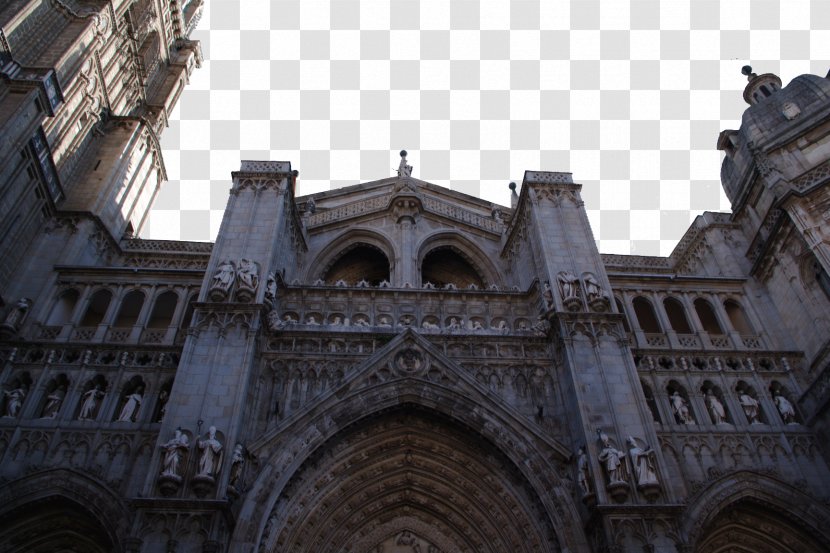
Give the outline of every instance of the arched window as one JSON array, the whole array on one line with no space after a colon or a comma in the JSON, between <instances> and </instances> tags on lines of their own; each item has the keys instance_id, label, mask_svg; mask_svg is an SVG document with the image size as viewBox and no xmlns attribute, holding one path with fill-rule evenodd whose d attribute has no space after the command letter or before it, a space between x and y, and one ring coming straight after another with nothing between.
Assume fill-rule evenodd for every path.
<instances>
[{"instance_id":1,"label":"arched window","mask_svg":"<svg viewBox=\"0 0 830 553\"><path fill-rule=\"evenodd\" d=\"M692 334L692 330L688 322L683 305L676 298L666 298L663 303L671 326L674 331L680 334Z\"/></svg>"},{"instance_id":2,"label":"arched window","mask_svg":"<svg viewBox=\"0 0 830 553\"><path fill-rule=\"evenodd\" d=\"M334 285L339 281L345 282L349 285L354 286L364 281L373 286L378 286L381 282L390 280L390 264L386 255L378 248L365 244L359 243L346 250L329 268L323 278L328 285Z\"/></svg>"},{"instance_id":3,"label":"arched window","mask_svg":"<svg viewBox=\"0 0 830 553\"><path fill-rule=\"evenodd\" d=\"M424 285L429 282L437 288L442 288L450 284L460 289L470 288L471 284L480 289L485 288L485 282L476 269L456 250L448 245L431 250L424 258L421 267L421 278Z\"/></svg>"},{"instance_id":4,"label":"arched window","mask_svg":"<svg viewBox=\"0 0 830 553\"><path fill-rule=\"evenodd\" d=\"M77 289L69 289L60 294L47 320L47 325L53 326L62 325L69 322L80 295Z\"/></svg>"},{"instance_id":5,"label":"arched window","mask_svg":"<svg viewBox=\"0 0 830 553\"><path fill-rule=\"evenodd\" d=\"M614 297L615 303L618 310L623 316L623 325L626 332L631 332L631 330L625 310L621 301L618 297Z\"/></svg>"},{"instance_id":6,"label":"arched window","mask_svg":"<svg viewBox=\"0 0 830 553\"><path fill-rule=\"evenodd\" d=\"M147 324L147 328L165 328L169 327L172 321L178 301L178 297L176 293L168 290L157 297Z\"/></svg>"},{"instance_id":7,"label":"arched window","mask_svg":"<svg viewBox=\"0 0 830 553\"><path fill-rule=\"evenodd\" d=\"M637 320L641 329L647 333L659 333L663 332L652 305L650 301L642 297L637 297L632 301Z\"/></svg>"},{"instance_id":8,"label":"arched window","mask_svg":"<svg viewBox=\"0 0 830 553\"><path fill-rule=\"evenodd\" d=\"M123 299L113 326L121 328L128 327L135 325L144 302L144 294L137 290L128 293Z\"/></svg>"},{"instance_id":9,"label":"arched window","mask_svg":"<svg viewBox=\"0 0 830 553\"><path fill-rule=\"evenodd\" d=\"M86 311L81 321L80 326L85 327L90 327L100 325L106 313L113 295L109 290L102 289L95 292L91 298Z\"/></svg>"},{"instance_id":10,"label":"arched window","mask_svg":"<svg viewBox=\"0 0 830 553\"><path fill-rule=\"evenodd\" d=\"M694 302L695 311L705 331L710 334L716 335L720 335L724 334L719 322L710 303L702 298L698 298Z\"/></svg>"},{"instance_id":11,"label":"arched window","mask_svg":"<svg viewBox=\"0 0 830 553\"><path fill-rule=\"evenodd\" d=\"M741 306L735 300L726 300L724 303L724 307L730 320L732 326L739 334L746 335L754 334L754 331L747 318Z\"/></svg>"}]
</instances>

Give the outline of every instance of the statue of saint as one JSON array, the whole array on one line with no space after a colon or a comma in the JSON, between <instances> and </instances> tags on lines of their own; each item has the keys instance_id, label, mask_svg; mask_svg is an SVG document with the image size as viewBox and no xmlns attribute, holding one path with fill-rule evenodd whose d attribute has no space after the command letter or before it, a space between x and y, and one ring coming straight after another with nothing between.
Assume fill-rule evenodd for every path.
<instances>
[{"instance_id":1,"label":"statue of saint","mask_svg":"<svg viewBox=\"0 0 830 553\"><path fill-rule=\"evenodd\" d=\"M796 422L796 415L794 407L791 402L777 391L775 391L773 396L775 404L780 414L782 419L785 424L792 424Z\"/></svg>"},{"instance_id":2,"label":"statue of saint","mask_svg":"<svg viewBox=\"0 0 830 553\"><path fill-rule=\"evenodd\" d=\"M139 387L132 393L126 396L126 400L116 421L125 422L134 422L137 415L143 399L143 388Z\"/></svg>"},{"instance_id":3,"label":"statue of saint","mask_svg":"<svg viewBox=\"0 0 830 553\"><path fill-rule=\"evenodd\" d=\"M579 448L577 455L577 460L578 482L584 496L592 493L591 488L591 483L589 459L585 448L584 446Z\"/></svg>"},{"instance_id":4,"label":"statue of saint","mask_svg":"<svg viewBox=\"0 0 830 553\"><path fill-rule=\"evenodd\" d=\"M709 413L714 424L718 424L727 423L725 409L723 405L710 389L706 392L705 401Z\"/></svg>"},{"instance_id":5,"label":"statue of saint","mask_svg":"<svg viewBox=\"0 0 830 553\"><path fill-rule=\"evenodd\" d=\"M96 383L93 388L83 394L81 408L79 413L78 420L91 420L95 417L99 402L105 395L103 391L101 391L101 384Z\"/></svg>"},{"instance_id":6,"label":"statue of saint","mask_svg":"<svg viewBox=\"0 0 830 553\"><path fill-rule=\"evenodd\" d=\"M222 445L216 437L216 428L212 425L209 429L207 439L198 441L198 447L201 451L198 474L200 476L207 476L212 478L218 473L221 466L222 450Z\"/></svg>"},{"instance_id":7,"label":"statue of saint","mask_svg":"<svg viewBox=\"0 0 830 553\"><path fill-rule=\"evenodd\" d=\"M5 412L4 416L9 417L17 417L22 407L22 404L27 394L27 390L24 385L19 385L15 388L10 390L5 390L4 393L7 399Z\"/></svg>"},{"instance_id":8,"label":"statue of saint","mask_svg":"<svg viewBox=\"0 0 830 553\"><path fill-rule=\"evenodd\" d=\"M629 446L629 455L638 486L658 485L659 481L657 476L655 452L649 447L646 449L641 448L633 437L629 436L627 442Z\"/></svg>"},{"instance_id":9,"label":"statue of saint","mask_svg":"<svg viewBox=\"0 0 830 553\"><path fill-rule=\"evenodd\" d=\"M568 271L563 271L557 274L557 280L559 284L561 296L565 299L573 298L577 297L577 277Z\"/></svg>"},{"instance_id":10,"label":"statue of saint","mask_svg":"<svg viewBox=\"0 0 830 553\"><path fill-rule=\"evenodd\" d=\"M548 281L545 281L544 286L543 292L543 296L547 309L551 309L554 305L554 300L550 284Z\"/></svg>"},{"instance_id":11,"label":"statue of saint","mask_svg":"<svg viewBox=\"0 0 830 553\"><path fill-rule=\"evenodd\" d=\"M739 401L750 424L755 424L760 423L759 416L759 402L748 394L745 390L740 390Z\"/></svg>"},{"instance_id":12,"label":"statue of saint","mask_svg":"<svg viewBox=\"0 0 830 553\"><path fill-rule=\"evenodd\" d=\"M589 301L594 301L598 299L602 299L605 295L599 283L594 275L590 273L587 273L584 278L586 290L586 294Z\"/></svg>"},{"instance_id":13,"label":"statue of saint","mask_svg":"<svg viewBox=\"0 0 830 553\"><path fill-rule=\"evenodd\" d=\"M621 482L625 482L627 477L627 470L625 457L625 453L613 447L610 443L610 439L604 432L598 431L600 441L602 448L598 456L598 460L603 463L610 484Z\"/></svg>"},{"instance_id":14,"label":"statue of saint","mask_svg":"<svg viewBox=\"0 0 830 553\"><path fill-rule=\"evenodd\" d=\"M225 261L220 264L215 273L212 279L212 288L217 289L217 288L225 291L229 290L233 282L235 271L233 264L229 261Z\"/></svg>"},{"instance_id":15,"label":"statue of saint","mask_svg":"<svg viewBox=\"0 0 830 553\"><path fill-rule=\"evenodd\" d=\"M242 444L237 443L234 449L232 456L231 473L230 471L229 485L236 487L239 483L245 460L244 447Z\"/></svg>"},{"instance_id":16,"label":"statue of saint","mask_svg":"<svg viewBox=\"0 0 830 553\"><path fill-rule=\"evenodd\" d=\"M62 385L57 387L54 391L47 395L47 400L41 413L41 418L56 418L56 417L64 399L66 394L65 386Z\"/></svg>"},{"instance_id":17,"label":"statue of saint","mask_svg":"<svg viewBox=\"0 0 830 553\"><path fill-rule=\"evenodd\" d=\"M691 424L695 424L690 412L687 401L675 390L670 397L671 404L678 423L690 425Z\"/></svg>"},{"instance_id":18,"label":"statue of saint","mask_svg":"<svg viewBox=\"0 0 830 553\"><path fill-rule=\"evenodd\" d=\"M238 267L237 278L240 284L240 285L252 290L256 290L258 283L258 269L256 265L253 261L244 258L239 261Z\"/></svg>"},{"instance_id":19,"label":"statue of saint","mask_svg":"<svg viewBox=\"0 0 830 553\"><path fill-rule=\"evenodd\" d=\"M182 432L181 428L176 428L174 437L165 444L161 446L164 452L163 457L161 475L177 478L182 478L179 473L181 461L188 448L188 437Z\"/></svg>"}]
</instances>

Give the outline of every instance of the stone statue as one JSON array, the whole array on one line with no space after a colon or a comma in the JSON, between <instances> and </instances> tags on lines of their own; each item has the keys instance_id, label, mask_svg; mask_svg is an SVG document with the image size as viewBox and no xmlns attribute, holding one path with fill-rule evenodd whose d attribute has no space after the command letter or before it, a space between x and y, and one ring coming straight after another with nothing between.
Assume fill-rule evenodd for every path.
<instances>
[{"instance_id":1,"label":"stone statue","mask_svg":"<svg viewBox=\"0 0 830 553\"><path fill-rule=\"evenodd\" d=\"M597 430L601 445L601 449L597 459L604 465L609 484L621 483L625 483L627 478L627 469L625 457L625 453L613 447L610 443L609 437L603 431Z\"/></svg>"},{"instance_id":2,"label":"stone statue","mask_svg":"<svg viewBox=\"0 0 830 553\"><path fill-rule=\"evenodd\" d=\"M580 447L577 454L577 462L578 482L584 496L592 493L591 484L590 468L589 459L585 447Z\"/></svg>"},{"instance_id":3,"label":"stone statue","mask_svg":"<svg viewBox=\"0 0 830 553\"><path fill-rule=\"evenodd\" d=\"M361 316L357 316L359 317L355 317L354 324L355 326L364 327L369 326L369 324L365 317Z\"/></svg>"},{"instance_id":4,"label":"stone statue","mask_svg":"<svg viewBox=\"0 0 830 553\"><path fill-rule=\"evenodd\" d=\"M748 394L745 390L740 390L739 401L750 424L756 424L760 423L759 416L759 402Z\"/></svg>"},{"instance_id":5,"label":"stone statue","mask_svg":"<svg viewBox=\"0 0 830 553\"><path fill-rule=\"evenodd\" d=\"M143 387L139 387L132 393L126 396L126 401L116 421L125 422L134 422L143 400Z\"/></svg>"},{"instance_id":6,"label":"stone statue","mask_svg":"<svg viewBox=\"0 0 830 553\"><path fill-rule=\"evenodd\" d=\"M381 316L378 323L378 326L381 327L387 328L393 326L391 325L391 321L388 317L384 316Z\"/></svg>"},{"instance_id":7,"label":"stone statue","mask_svg":"<svg viewBox=\"0 0 830 553\"><path fill-rule=\"evenodd\" d=\"M499 322L498 329L500 333L500 334L504 335L508 334L510 330L506 322L507 321L501 321Z\"/></svg>"},{"instance_id":8,"label":"stone statue","mask_svg":"<svg viewBox=\"0 0 830 553\"><path fill-rule=\"evenodd\" d=\"M179 473L180 465L189 445L187 436L182 432L181 428L177 428L173 438L161 446L164 452L161 475L178 479L182 478Z\"/></svg>"},{"instance_id":9,"label":"stone statue","mask_svg":"<svg viewBox=\"0 0 830 553\"><path fill-rule=\"evenodd\" d=\"M101 388L100 384L96 383L93 388L83 394L82 399L82 403L78 418L78 420L91 420L95 417L99 402L105 395Z\"/></svg>"},{"instance_id":10,"label":"stone statue","mask_svg":"<svg viewBox=\"0 0 830 553\"><path fill-rule=\"evenodd\" d=\"M356 287L361 288L366 288L370 287L370 283L364 278L361 279L361 280L357 282Z\"/></svg>"},{"instance_id":11,"label":"stone statue","mask_svg":"<svg viewBox=\"0 0 830 553\"><path fill-rule=\"evenodd\" d=\"M161 422L166 414L167 403L169 399L169 392L166 390L161 390L159 394L159 403L160 407L157 422Z\"/></svg>"},{"instance_id":12,"label":"stone statue","mask_svg":"<svg viewBox=\"0 0 830 553\"><path fill-rule=\"evenodd\" d=\"M41 418L56 418L66 394L65 386L62 385L57 387L54 391L47 395L47 400L41 413Z\"/></svg>"},{"instance_id":13,"label":"stone statue","mask_svg":"<svg viewBox=\"0 0 830 553\"><path fill-rule=\"evenodd\" d=\"M275 276L273 272L269 273L267 278L266 285L265 298L271 301L271 302L275 301L277 292L277 282Z\"/></svg>"},{"instance_id":14,"label":"stone statue","mask_svg":"<svg viewBox=\"0 0 830 553\"><path fill-rule=\"evenodd\" d=\"M398 177L407 177L411 176L412 171L413 167L407 164L407 160L406 157L407 153L404 149L400 152L401 160L397 172Z\"/></svg>"},{"instance_id":15,"label":"stone statue","mask_svg":"<svg viewBox=\"0 0 830 553\"><path fill-rule=\"evenodd\" d=\"M785 424L792 424L797 423L795 419L796 415L794 407L791 402L777 391L773 395L774 402L780 414L782 419Z\"/></svg>"},{"instance_id":16,"label":"stone statue","mask_svg":"<svg viewBox=\"0 0 830 553\"><path fill-rule=\"evenodd\" d=\"M447 329L452 332L461 330L461 323L455 317L451 317Z\"/></svg>"},{"instance_id":17,"label":"stone statue","mask_svg":"<svg viewBox=\"0 0 830 553\"><path fill-rule=\"evenodd\" d=\"M216 437L216 428L212 425L209 429L207 439L198 441L198 447L201 451L198 474L200 476L207 476L212 478L218 473L221 466L222 451L223 447Z\"/></svg>"},{"instance_id":18,"label":"stone statue","mask_svg":"<svg viewBox=\"0 0 830 553\"><path fill-rule=\"evenodd\" d=\"M320 324L319 323L314 315L309 315L306 322L307 325L317 326Z\"/></svg>"},{"instance_id":19,"label":"stone statue","mask_svg":"<svg viewBox=\"0 0 830 553\"><path fill-rule=\"evenodd\" d=\"M244 445L237 443L232 454L232 461L229 481L229 485L235 487L239 486L242 470L244 467L245 460Z\"/></svg>"},{"instance_id":20,"label":"stone statue","mask_svg":"<svg viewBox=\"0 0 830 553\"><path fill-rule=\"evenodd\" d=\"M220 263L212 279L211 289L213 290L218 289L227 292L230 288L233 282L235 271L233 264L229 261Z\"/></svg>"},{"instance_id":21,"label":"stone statue","mask_svg":"<svg viewBox=\"0 0 830 553\"><path fill-rule=\"evenodd\" d=\"M341 317L339 316L335 316L333 320L330 324L333 326L341 326L343 325L343 321Z\"/></svg>"},{"instance_id":22,"label":"stone statue","mask_svg":"<svg viewBox=\"0 0 830 553\"><path fill-rule=\"evenodd\" d=\"M587 300L591 302L602 299L606 297L605 293L596 278L592 273L586 273L584 278Z\"/></svg>"},{"instance_id":23,"label":"stone statue","mask_svg":"<svg viewBox=\"0 0 830 553\"><path fill-rule=\"evenodd\" d=\"M687 401L676 390L671 394L670 399L674 413L678 423L690 425L695 424L695 422L691 415Z\"/></svg>"},{"instance_id":24,"label":"stone statue","mask_svg":"<svg viewBox=\"0 0 830 553\"><path fill-rule=\"evenodd\" d=\"M656 455L652 448L648 447L644 449L640 447L634 437L629 436L627 440L629 447L629 456L637 484L639 487L659 485L656 467Z\"/></svg>"},{"instance_id":25,"label":"stone statue","mask_svg":"<svg viewBox=\"0 0 830 553\"><path fill-rule=\"evenodd\" d=\"M706 392L705 401L709 413L714 424L720 424L727 423L725 409L723 405L710 389Z\"/></svg>"},{"instance_id":26,"label":"stone statue","mask_svg":"<svg viewBox=\"0 0 830 553\"><path fill-rule=\"evenodd\" d=\"M476 320L475 320L473 321L472 322L472 330L477 331L482 331L485 329L484 328L480 321Z\"/></svg>"},{"instance_id":27,"label":"stone statue","mask_svg":"<svg viewBox=\"0 0 830 553\"><path fill-rule=\"evenodd\" d=\"M7 399L5 412L4 416L9 417L17 417L22 407L22 404L27 394L26 386L18 384L18 386L10 390L5 390L4 393Z\"/></svg>"},{"instance_id":28,"label":"stone statue","mask_svg":"<svg viewBox=\"0 0 830 553\"><path fill-rule=\"evenodd\" d=\"M564 300L577 297L578 283L577 277L568 271L563 271L557 274L557 280L559 284L561 296Z\"/></svg>"},{"instance_id":29,"label":"stone statue","mask_svg":"<svg viewBox=\"0 0 830 553\"><path fill-rule=\"evenodd\" d=\"M281 330L285 325L281 319L277 311L273 310L268 313L267 318L267 324L270 331L275 332Z\"/></svg>"},{"instance_id":30,"label":"stone statue","mask_svg":"<svg viewBox=\"0 0 830 553\"><path fill-rule=\"evenodd\" d=\"M545 303L547 309L551 309L554 305L554 300L551 288L549 281L545 281L544 285L543 296Z\"/></svg>"},{"instance_id":31,"label":"stone statue","mask_svg":"<svg viewBox=\"0 0 830 553\"><path fill-rule=\"evenodd\" d=\"M259 276L258 275L258 266L252 261L244 258L239 260L238 268L237 279L241 287L244 287L250 290L257 290Z\"/></svg>"}]
</instances>

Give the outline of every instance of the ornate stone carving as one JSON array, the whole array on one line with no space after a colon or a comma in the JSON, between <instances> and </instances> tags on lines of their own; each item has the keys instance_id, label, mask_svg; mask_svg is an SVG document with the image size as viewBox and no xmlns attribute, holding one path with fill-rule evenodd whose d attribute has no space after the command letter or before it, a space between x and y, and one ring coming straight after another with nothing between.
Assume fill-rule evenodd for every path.
<instances>
[{"instance_id":1,"label":"ornate stone carving","mask_svg":"<svg viewBox=\"0 0 830 553\"><path fill-rule=\"evenodd\" d=\"M19 299L9 310L4 321L0 327L0 335L10 336L16 334L20 329L27 318L32 305L32 300L24 297Z\"/></svg>"},{"instance_id":2,"label":"ornate stone carving","mask_svg":"<svg viewBox=\"0 0 830 553\"><path fill-rule=\"evenodd\" d=\"M144 387L139 387L131 393L126 396L124 404L116 421L127 422L134 422L137 416L143 400Z\"/></svg>"},{"instance_id":3,"label":"ornate stone carving","mask_svg":"<svg viewBox=\"0 0 830 553\"><path fill-rule=\"evenodd\" d=\"M160 489L163 495L168 496L173 495L180 487L182 480L182 467L184 464L189 446L189 440L187 436L180 427L175 430L174 437L161 446L162 452L162 466L161 473L158 480Z\"/></svg>"},{"instance_id":4,"label":"ornate stone carving","mask_svg":"<svg viewBox=\"0 0 830 553\"><path fill-rule=\"evenodd\" d=\"M649 500L654 500L659 496L660 490L660 485L657 472L656 459L656 453L649 445L644 448L640 446L634 437L629 436L627 442L629 449L629 455L638 490Z\"/></svg>"},{"instance_id":5,"label":"ornate stone carving","mask_svg":"<svg viewBox=\"0 0 830 553\"><path fill-rule=\"evenodd\" d=\"M215 426L210 426L207 435L204 439L197 439L196 444L200 453L199 456L197 473L193 478L193 488L198 497L204 497L214 489L216 477L221 467L223 452L223 446L217 437L217 430Z\"/></svg>"},{"instance_id":6,"label":"ornate stone carving","mask_svg":"<svg viewBox=\"0 0 830 553\"><path fill-rule=\"evenodd\" d=\"M586 299L592 311L599 312L606 312L610 307L609 294L601 286L593 273L583 273L583 280L585 287Z\"/></svg>"},{"instance_id":7,"label":"ornate stone carving","mask_svg":"<svg viewBox=\"0 0 830 553\"><path fill-rule=\"evenodd\" d=\"M576 276L567 270L557 273L557 281L563 304L568 311L579 311L582 306L579 296L579 282Z\"/></svg>"},{"instance_id":8,"label":"ornate stone carving","mask_svg":"<svg viewBox=\"0 0 830 553\"><path fill-rule=\"evenodd\" d=\"M236 278L237 282L236 299L242 302L249 302L254 298L259 282L259 267L257 263L245 258L243 258L238 261L237 267Z\"/></svg>"},{"instance_id":9,"label":"ornate stone carving","mask_svg":"<svg viewBox=\"0 0 830 553\"><path fill-rule=\"evenodd\" d=\"M208 295L212 301L222 301L226 299L234 281L236 270L232 262L226 260L220 263L212 277L210 290Z\"/></svg>"},{"instance_id":10,"label":"ornate stone carving","mask_svg":"<svg viewBox=\"0 0 830 553\"><path fill-rule=\"evenodd\" d=\"M676 422L679 424L694 425L695 423L690 411L687 400L681 396L679 392L675 390L670 395L670 400L675 417Z\"/></svg>"},{"instance_id":11,"label":"ornate stone carving","mask_svg":"<svg viewBox=\"0 0 830 553\"><path fill-rule=\"evenodd\" d=\"M626 500L629 492L628 473L628 468L625 453L615 448L611 443L609 436L600 429L597 429L598 438L600 446L600 452L597 458L603 465L607 479L607 484L606 489L615 501L622 502Z\"/></svg>"}]
</instances>

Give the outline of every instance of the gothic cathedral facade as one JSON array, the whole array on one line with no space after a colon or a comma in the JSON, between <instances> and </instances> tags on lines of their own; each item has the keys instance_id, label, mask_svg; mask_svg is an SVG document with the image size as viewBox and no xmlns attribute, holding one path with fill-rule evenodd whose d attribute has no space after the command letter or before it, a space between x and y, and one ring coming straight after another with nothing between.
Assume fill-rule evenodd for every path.
<instances>
[{"instance_id":1,"label":"gothic cathedral facade","mask_svg":"<svg viewBox=\"0 0 830 553\"><path fill-rule=\"evenodd\" d=\"M777 76L747 70L746 110L739 130L722 131L716 146L725 153L721 177L733 213L704 213L668 258L599 254L579 192L570 173L527 171L508 208L420 181L402 152L397 174L379 180L302 197L294 196L298 174L288 162L244 161L232 176L226 212L215 244L135 238L166 173L157 139L201 55L199 44L187 39L200 14L202 0L13 0L0 7L0 301L0 550L9 552L178 553L734 552L825 552L830 542L830 78L803 74L784 87Z\"/></svg>"}]
</instances>

